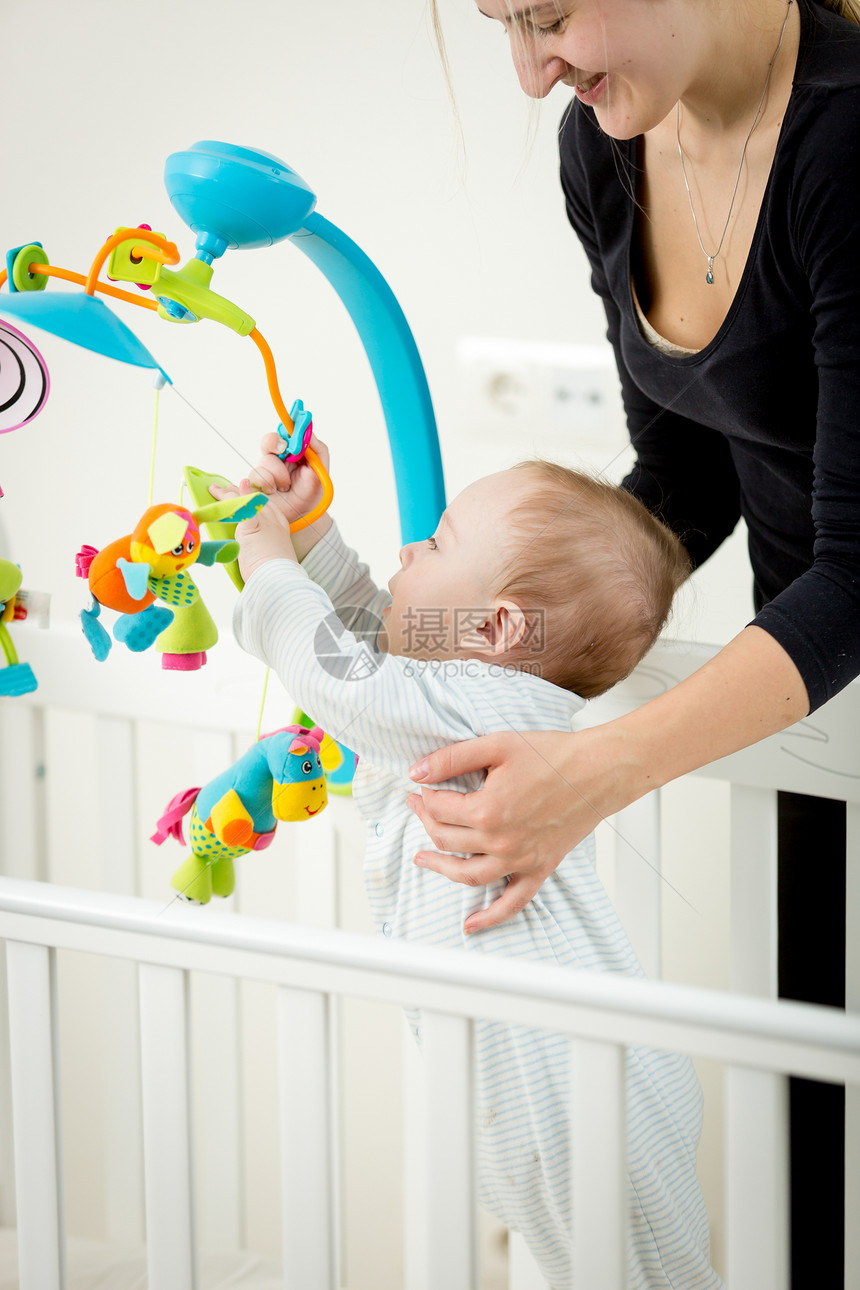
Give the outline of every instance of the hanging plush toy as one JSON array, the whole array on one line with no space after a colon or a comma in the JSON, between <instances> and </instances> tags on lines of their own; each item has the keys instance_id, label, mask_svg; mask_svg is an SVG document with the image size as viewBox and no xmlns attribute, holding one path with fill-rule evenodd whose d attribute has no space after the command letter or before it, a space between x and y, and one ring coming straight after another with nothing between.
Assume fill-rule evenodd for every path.
<instances>
[{"instance_id":1,"label":"hanging plush toy","mask_svg":"<svg viewBox=\"0 0 860 1290\"><path fill-rule=\"evenodd\" d=\"M19 662L18 656L6 626L8 622L26 618L27 614L25 603L26 593L20 593L22 573L17 565L5 559L0 559L0 695L15 696L31 692L37 688L37 681L29 663Z\"/></svg>"},{"instance_id":2,"label":"hanging plush toy","mask_svg":"<svg viewBox=\"0 0 860 1290\"><path fill-rule=\"evenodd\" d=\"M329 792L341 796L351 796L353 780L358 762L358 756L344 744L337 742L335 746L338 757L334 760L322 758ZM300 708L295 708L292 721L306 727L313 726L313 720Z\"/></svg>"},{"instance_id":3,"label":"hanging plush toy","mask_svg":"<svg viewBox=\"0 0 860 1290\"><path fill-rule=\"evenodd\" d=\"M239 544L227 541L200 541L200 523L228 518L236 522L252 517L267 502L265 495L256 493L212 503L192 511L168 502L148 508L133 531L100 550L84 545L76 557L76 574L87 578L94 605L81 613L82 628L97 660L105 661L112 646L107 632L98 620L102 606L116 610L122 615L113 628L114 637L136 652L144 651L160 636L159 647L163 655L163 667L191 671L206 663L206 650L217 641L217 630L187 569L196 562L206 565L235 561Z\"/></svg>"},{"instance_id":4,"label":"hanging plush toy","mask_svg":"<svg viewBox=\"0 0 860 1290\"><path fill-rule=\"evenodd\" d=\"M181 819L190 811L190 854L173 875L170 885L184 898L204 905L214 895L228 897L235 887L234 860L250 852L264 849L271 844L278 821L301 821L315 817L327 806L328 795L324 770L339 764L337 745L318 727L308 728L293 725L262 737L236 762L202 788L192 788L174 797L166 807L150 840L160 845L170 836L185 844Z\"/></svg>"}]
</instances>

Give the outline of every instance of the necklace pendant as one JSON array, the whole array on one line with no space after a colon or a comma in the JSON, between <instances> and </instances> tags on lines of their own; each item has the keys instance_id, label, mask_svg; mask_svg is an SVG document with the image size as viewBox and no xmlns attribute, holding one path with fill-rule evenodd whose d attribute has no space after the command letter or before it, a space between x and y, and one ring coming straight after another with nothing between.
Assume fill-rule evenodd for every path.
<instances>
[{"instance_id":1,"label":"necklace pendant","mask_svg":"<svg viewBox=\"0 0 860 1290\"><path fill-rule=\"evenodd\" d=\"M714 281L713 268L713 257L708 257L708 268L706 276L706 283L709 285L713 285Z\"/></svg>"}]
</instances>

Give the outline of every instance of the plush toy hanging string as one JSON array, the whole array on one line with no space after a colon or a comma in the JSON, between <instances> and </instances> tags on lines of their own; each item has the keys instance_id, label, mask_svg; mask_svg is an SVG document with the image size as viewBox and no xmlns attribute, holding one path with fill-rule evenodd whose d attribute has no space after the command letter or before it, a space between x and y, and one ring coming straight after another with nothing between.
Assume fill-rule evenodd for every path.
<instances>
[{"instance_id":1,"label":"plush toy hanging string","mask_svg":"<svg viewBox=\"0 0 860 1290\"><path fill-rule=\"evenodd\" d=\"M267 666L264 673L263 687L258 720L256 731L256 739L260 739L267 693L270 672L270 668Z\"/></svg>"},{"instance_id":2,"label":"plush toy hanging string","mask_svg":"<svg viewBox=\"0 0 860 1290\"><path fill-rule=\"evenodd\" d=\"M166 382L162 373L158 371L154 378L154 412L153 429L150 464L148 499L149 505L153 505L154 481L157 443L158 435L159 415L160 393Z\"/></svg>"}]
</instances>

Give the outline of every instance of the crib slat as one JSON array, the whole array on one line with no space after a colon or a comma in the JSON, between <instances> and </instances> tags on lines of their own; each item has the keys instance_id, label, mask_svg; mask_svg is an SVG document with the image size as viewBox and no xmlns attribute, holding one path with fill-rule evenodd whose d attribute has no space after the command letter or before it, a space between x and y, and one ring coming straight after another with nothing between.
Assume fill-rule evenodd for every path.
<instances>
[{"instance_id":1,"label":"crib slat","mask_svg":"<svg viewBox=\"0 0 860 1290\"><path fill-rule=\"evenodd\" d=\"M295 829L292 836L293 853L292 864L296 895L295 918L301 924L321 928L334 929L339 925L340 915L338 858L341 846L339 826L343 818L341 810L344 804L330 798L327 810L307 827ZM336 996L328 999L328 1056L331 1106L336 1105L338 1100L341 1002ZM341 1177L341 1145L339 1133L331 1136L331 1164L334 1178ZM332 1231L342 1233L341 1206L341 1190L338 1186L333 1193ZM337 1266L340 1270L346 1252L338 1238ZM341 1285L337 1275L333 1284Z\"/></svg>"},{"instance_id":2,"label":"crib slat","mask_svg":"<svg viewBox=\"0 0 860 1290\"><path fill-rule=\"evenodd\" d=\"M7 947L13 1117L15 1156L20 1290L63 1290L66 1284L60 1124L55 951L41 946L9 941Z\"/></svg>"},{"instance_id":3,"label":"crib slat","mask_svg":"<svg viewBox=\"0 0 860 1290\"><path fill-rule=\"evenodd\" d=\"M734 1290L784 1290L788 1283L788 1121L786 1076L732 1066L727 1073L726 1178L727 1284Z\"/></svg>"},{"instance_id":4,"label":"crib slat","mask_svg":"<svg viewBox=\"0 0 860 1290\"><path fill-rule=\"evenodd\" d=\"M846 809L846 857L847 879L846 902L846 1009L860 1014L860 805L848 803ZM860 1215L860 1085L850 1085L846 1089L845 1168L845 1215ZM849 1221L845 1225L845 1286L860 1285L860 1223Z\"/></svg>"},{"instance_id":5,"label":"crib slat","mask_svg":"<svg viewBox=\"0 0 860 1290\"><path fill-rule=\"evenodd\" d=\"M199 1239L202 1249L237 1250L244 1246L243 1167L241 1056L242 1048L239 984L235 979L208 972L194 980L192 990L194 1021L196 1164Z\"/></svg>"},{"instance_id":6,"label":"crib slat","mask_svg":"<svg viewBox=\"0 0 860 1290\"><path fill-rule=\"evenodd\" d=\"M13 1141L11 1091L9 1080L0 1078L0 1227L14 1228L16 1224L15 1203L14 1148ZM10 1070L10 1046L8 1010L9 1006L8 982L5 953L0 951L0 1071Z\"/></svg>"},{"instance_id":7,"label":"crib slat","mask_svg":"<svg viewBox=\"0 0 860 1290\"><path fill-rule=\"evenodd\" d=\"M236 1251L244 1246L243 1163L241 1076L241 993L238 981L226 976L206 973L194 981L191 995L194 1007L194 1053L202 1058L195 1066L197 1233L202 1247ZM202 785L241 756L252 740L241 740L226 731L195 730L189 742L191 782ZM238 906L243 865L236 864L237 891L232 897L214 899L211 908Z\"/></svg>"},{"instance_id":8,"label":"crib slat","mask_svg":"<svg viewBox=\"0 0 860 1290\"><path fill-rule=\"evenodd\" d=\"M573 1242L573 1285L598 1288L602 1290L625 1290L627 1257L626 1123L624 1087L624 1051L621 1046L577 1039L571 1043L572 1123L572 1190L574 1219Z\"/></svg>"},{"instance_id":9,"label":"crib slat","mask_svg":"<svg viewBox=\"0 0 860 1290\"><path fill-rule=\"evenodd\" d=\"M404 1025L402 1033L402 1087L403 1223L404 1290L430 1290L427 1280L427 1243L428 1235L426 1216L428 1181L427 1160L427 1137L425 1121L426 1075L423 1056L410 1030Z\"/></svg>"},{"instance_id":10,"label":"crib slat","mask_svg":"<svg viewBox=\"0 0 860 1290\"><path fill-rule=\"evenodd\" d=\"M329 1006L327 995L280 986L277 991L277 1006L281 1135L283 1268L285 1290L332 1290L336 1283L337 1238L333 1220L335 1188L333 1168Z\"/></svg>"},{"instance_id":11,"label":"crib slat","mask_svg":"<svg viewBox=\"0 0 860 1290\"><path fill-rule=\"evenodd\" d=\"M106 1234L110 1240L144 1241L143 1153L141 1136L140 1047L137 977L133 965L108 960L102 964L105 1015L112 1019L105 1032L105 1211ZM139 832L135 796L135 727L131 720L101 715L95 719L96 777L97 802L93 806L98 825L99 876L101 889L128 896L139 894L136 857Z\"/></svg>"},{"instance_id":12,"label":"crib slat","mask_svg":"<svg viewBox=\"0 0 860 1290\"><path fill-rule=\"evenodd\" d=\"M469 1019L426 1011L421 1022L425 1077L427 1187L426 1202L426 1232L422 1244L427 1252L427 1285L452 1290L476 1290L478 1285L477 1210L476 1199L472 1024Z\"/></svg>"},{"instance_id":13,"label":"crib slat","mask_svg":"<svg viewBox=\"0 0 860 1290\"><path fill-rule=\"evenodd\" d=\"M46 814L45 805L45 739L43 710L0 700L3 736L0 746L0 819L15 826L0 830L0 870L5 876L44 881L47 877Z\"/></svg>"},{"instance_id":14,"label":"crib slat","mask_svg":"<svg viewBox=\"0 0 860 1290\"><path fill-rule=\"evenodd\" d=\"M141 1063L137 973L133 963L107 959L102 962L102 987L105 1015L110 1020L105 1029L104 1045L105 1193L105 1230L109 1240L143 1243L145 1237L143 1145L141 1134Z\"/></svg>"},{"instance_id":15,"label":"crib slat","mask_svg":"<svg viewBox=\"0 0 860 1290\"><path fill-rule=\"evenodd\" d=\"M160 1290L197 1290L190 1104L190 1077L188 1047L188 974L184 970L141 962L139 970L144 1161L149 1285Z\"/></svg>"},{"instance_id":16,"label":"crib slat","mask_svg":"<svg viewBox=\"0 0 860 1290\"><path fill-rule=\"evenodd\" d=\"M616 909L646 975L653 980L660 979L662 972L662 913L660 794L652 792L616 814L613 820L615 835Z\"/></svg>"},{"instance_id":17,"label":"crib slat","mask_svg":"<svg viewBox=\"0 0 860 1290\"><path fill-rule=\"evenodd\" d=\"M786 1284L788 1254L787 1129L787 1083L782 1076L731 1067L726 1077L726 1211L728 1280L734 1290L758 1290L763 1284L778 1289ZM777 994L777 812L776 791L732 784L730 792L731 816L731 983L734 991L774 998Z\"/></svg>"},{"instance_id":18,"label":"crib slat","mask_svg":"<svg viewBox=\"0 0 860 1290\"><path fill-rule=\"evenodd\" d=\"M139 831L136 818L134 725L130 720L111 717L97 717L96 722L96 784L98 796L97 811L101 886L105 890L127 895L138 894L136 854Z\"/></svg>"},{"instance_id":19,"label":"crib slat","mask_svg":"<svg viewBox=\"0 0 860 1290\"><path fill-rule=\"evenodd\" d=\"M776 791L733 784L730 789L731 907L731 989L737 992L775 998L777 994L777 798Z\"/></svg>"}]
</instances>

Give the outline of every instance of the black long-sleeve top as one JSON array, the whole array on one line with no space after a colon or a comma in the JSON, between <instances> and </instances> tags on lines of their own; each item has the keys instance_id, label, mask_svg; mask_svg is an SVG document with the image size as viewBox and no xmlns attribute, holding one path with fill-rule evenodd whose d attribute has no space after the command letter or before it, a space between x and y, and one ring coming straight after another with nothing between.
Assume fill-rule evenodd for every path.
<instances>
[{"instance_id":1,"label":"black long-sleeve top","mask_svg":"<svg viewBox=\"0 0 860 1290\"><path fill-rule=\"evenodd\" d=\"M692 356L670 357L655 349L640 332L631 287L634 259L634 208L629 189L639 163L641 137L620 143L601 133L591 112L574 101L560 131L561 174L568 215L590 259L593 285L604 301L637 462L624 484L681 537L695 565L707 559L743 517L748 527L757 624L779 641L803 675L813 710L860 673L860 56L860 28L807 0L800 0L801 36L795 79L747 264L729 313L711 343Z\"/></svg>"}]
</instances>

